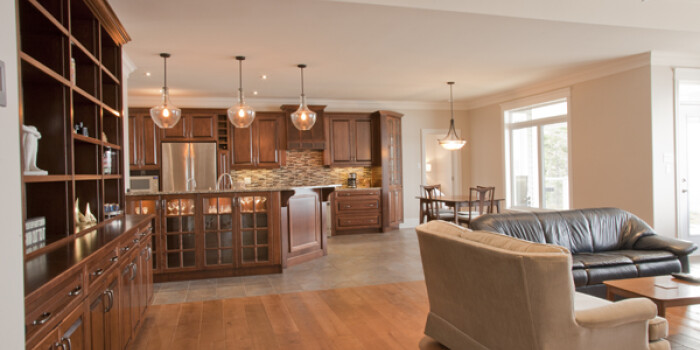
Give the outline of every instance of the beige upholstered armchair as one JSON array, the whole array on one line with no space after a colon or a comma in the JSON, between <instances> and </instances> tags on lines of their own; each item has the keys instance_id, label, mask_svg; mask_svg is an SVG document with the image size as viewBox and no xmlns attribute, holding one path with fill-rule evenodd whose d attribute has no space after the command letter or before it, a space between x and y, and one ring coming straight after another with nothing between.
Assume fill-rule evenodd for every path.
<instances>
[{"instance_id":1,"label":"beige upholstered armchair","mask_svg":"<svg viewBox=\"0 0 700 350\"><path fill-rule=\"evenodd\" d=\"M638 298L612 302L575 292L573 283L571 254L563 247L528 242L502 235L480 231L472 231L444 221L432 221L416 228L418 235L430 306L425 329L426 336L419 346L423 349L437 349L445 347L452 349L554 349L580 350L670 349L669 343L663 338L667 336L668 326L665 319L658 317L655 304L648 299Z\"/></svg>"}]
</instances>

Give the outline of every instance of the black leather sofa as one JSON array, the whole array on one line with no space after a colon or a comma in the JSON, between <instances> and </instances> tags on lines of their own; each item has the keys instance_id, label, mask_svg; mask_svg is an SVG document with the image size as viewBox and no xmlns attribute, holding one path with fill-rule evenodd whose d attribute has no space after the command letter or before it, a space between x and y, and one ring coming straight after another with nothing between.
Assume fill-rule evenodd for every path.
<instances>
[{"instance_id":1,"label":"black leather sofa","mask_svg":"<svg viewBox=\"0 0 700 350\"><path fill-rule=\"evenodd\" d=\"M696 244L659 235L643 221L631 213L615 208L595 208L575 210L546 212L527 212L492 214L485 215L473 220L469 227L474 230L485 230L503 234L533 242L553 244L567 248L572 254L574 282L577 290L603 297L605 290L602 281L627 278L666 275L675 272L689 272L688 255L697 249Z\"/></svg>"}]
</instances>

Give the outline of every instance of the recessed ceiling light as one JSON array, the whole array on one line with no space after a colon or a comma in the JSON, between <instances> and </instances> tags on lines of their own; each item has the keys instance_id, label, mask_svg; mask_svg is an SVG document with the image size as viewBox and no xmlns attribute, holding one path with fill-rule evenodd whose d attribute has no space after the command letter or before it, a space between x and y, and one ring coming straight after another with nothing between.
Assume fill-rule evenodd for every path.
<instances>
[{"instance_id":1,"label":"recessed ceiling light","mask_svg":"<svg viewBox=\"0 0 700 350\"><path fill-rule=\"evenodd\" d=\"M147 72L144 74L148 77L152 76L151 75L151 72Z\"/></svg>"},{"instance_id":2,"label":"recessed ceiling light","mask_svg":"<svg viewBox=\"0 0 700 350\"><path fill-rule=\"evenodd\" d=\"M253 95L258 95L258 91L253 91Z\"/></svg>"},{"instance_id":3,"label":"recessed ceiling light","mask_svg":"<svg viewBox=\"0 0 700 350\"><path fill-rule=\"evenodd\" d=\"M268 78L269 77L265 74L262 74L261 77L262 80L267 80Z\"/></svg>"}]
</instances>

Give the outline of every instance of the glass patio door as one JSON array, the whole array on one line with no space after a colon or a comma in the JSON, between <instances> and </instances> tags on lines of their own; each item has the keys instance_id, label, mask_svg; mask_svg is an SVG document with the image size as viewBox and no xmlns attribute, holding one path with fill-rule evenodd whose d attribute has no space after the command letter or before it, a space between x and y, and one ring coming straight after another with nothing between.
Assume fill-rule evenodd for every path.
<instances>
[{"instance_id":1,"label":"glass patio door","mask_svg":"<svg viewBox=\"0 0 700 350\"><path fill-rule=\"evenodd\" d=\"M678 84L677 144L678 150L678 182L679 236L700 243L700 109L700 81L681 81Z\"/></svg>"}]
</instances>

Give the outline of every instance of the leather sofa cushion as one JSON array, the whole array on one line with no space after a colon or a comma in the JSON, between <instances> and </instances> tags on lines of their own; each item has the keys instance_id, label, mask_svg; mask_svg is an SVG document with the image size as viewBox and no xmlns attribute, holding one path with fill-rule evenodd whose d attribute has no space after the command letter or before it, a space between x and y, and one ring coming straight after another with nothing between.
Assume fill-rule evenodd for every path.
<instances>
[{"instance_id":1,"label":"leather sofa cushion","mask_svg":"<svg viewBox=\"0 0 700 350\"><path fill-rule=\"evenodd\" d=\"M674 272L681 272L681 265L680 261L676 260L667 260L663 261L648 262L637 264L638 276L641 277L648 277L655 276L668 275Z\"/></svg>"},{"instance_id":2,"label":"leather sofa cushion","mask_svg":"<svg viewBox=\"0 0 700 350\"><path fill-rule=\"evenodd\" d=\"M587 285L588 279L588 274L586 270L582 269L576 269L572 271L573 278L574 280L574 284L576 287L580 286Z\"/></svg>"},{"instance_id":3,"label":"leather sofa cushion","mask_svg":"<svg viewBox=\"0 0 700 350\"><path fill-rule=\"evenodd\" d=\"M612 267L608 266L588 268L588 285L599 284L605 281L612 280L638 277L638 272L637 267L633 264L629 264L625 265L619 265Z\"/></svg>"},{"instance_id":4,"label":"leather sofa cushion","mask_svg":"<svg viewBox=\"0 0 700 350\"><path fill-rule=\"evenodd\" d=\"M473 220L470 224L471 230L483 230L502 234L531 242L540 243L547 243L546 239L539 220L533 213L527 212L517 212L515 213L507 213L483 215Z\"/></svg>"},{"instance_id":5,"label":"leather sofa cushion","mask_svg":"<svg viewBox=\"0 0 700 350\"><path fill-rule=\"evenodd\" d=\"M572 257L574 262L581 264L586 268L599 267L609 267L621 265L632 265L633 261L627 257L623 255L614 254L617 252L610 252L610 254L604 253L588 253L576 254Z\"/></svg>"},{"instance_id":6,"label":"leather sofa cushion","mask_svg":"<svg viewBox=\"0 0 700 350\"><path fill-rule=\"evenodd\" d=\"M619 250L612 252L605 252L612 254L625 256L631 260L635 263L659 261L672 260L676 260L677 258L674 254L668 251L660 250Z\"/></svg>"}]
</instances>

